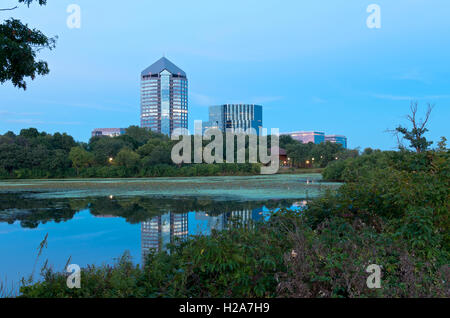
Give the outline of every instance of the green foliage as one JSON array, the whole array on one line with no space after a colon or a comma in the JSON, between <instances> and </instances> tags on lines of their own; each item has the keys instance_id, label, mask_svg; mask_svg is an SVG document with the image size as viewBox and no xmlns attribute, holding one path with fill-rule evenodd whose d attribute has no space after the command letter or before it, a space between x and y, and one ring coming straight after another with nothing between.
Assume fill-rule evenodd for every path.
<instances>
[{"instance_id":1,"label":"green foliage","mask_svg":"<svg viewBox=\"0 0 450 318\"><path fill-rule=\"evenodd\" d=\"M357 157L359 154L357 150L348 150L343 148L341 144L328 142L317 144L312 143L304 144L295 140L290 136L282 135L280 138L280 147L286 149L287 155L290 159L293 166L303 168L314 167L325 167L336 160Z\"/></svg>"},{"instance_id":2,"label":"green foliage","mask_svg":"<svg viewBox=\"0 0 450 318\"><path fill-rule=\"evenodd\" d=\"M88 147L89 151L93 154L96 165L101 165L103 166L108 164L110 158L115 158L120 151L124 148L130 148L132 147L131 143L126 142L122 139L116 138L94 137L90 140Z\"/></svg>"},{"instance_id":3,"label":"green foliage","mask_svg":"<svg viewBox=\"0 0 450 318\"><path fill-rule=\"evenodd\" d=\"M283 210L274 214L268 222L244 226L240 225L221 232L214 232L209 236L197 236L168 246L168 251L149 253L144 267L136 267L127 253L113 266L89 266L81 272L82 289L67 289L66 284L66 273L56 273L46 269L42 282L25 284L21 289L22 297L180 297L186 298L211 297L242 298L259 297L450 297L445 286L448 279L448 266L432 262L424 262L420 257L408 251L408 244L397 239L394 234L386 230L380 231L356 218L350 221L340 217L330 217L315 226L308 225L308 215L287 210ZM364 271L369 264L380 264L382 268L382 289L372 290L365 285L368 274Z\"/></svg>"},{"instance_id":4,"label":"green foliage","mask_svg":"<svg viewBox=\"0 0 450 318\"><path fill-rule=\"evenodd\" d=\"M140 157L138 154L131 150L126 148L123 148L117 155L117 156L114 160L115 164L131 169L135 170L139 168L138 167L140 161Z\"/></svg>"},{"instance_id":5,"label":"green foliage","mask_svg":"<svg viewBox=\"0 0 450 318\"><path fill-rule=\"evenodd\" d=\"M49 73L48 63L37 59L37 53L43 49L47 49L51 50L55 48L56 38L50 38L46 36L39 30L29 28L27 24L23 24L20 20L11 18L0 24L0 83L4 83L8 81L12 82L14 86L25 89L27 88L27 84L25 78L29 77L33 80L38 75L45 75ZM19 3L24 3L29 6L34 0L19 0ZM38 0L39 5L46 5L46 0Z\"/></svg>"},{"instance_id":6,"label":"green foliage","mask_svg":"<svg viewBox=\"0 0 450 318\"><path fill-rule=\"evenodd\" d=\"M414 128L410 130L404 127L400 126L396 128L396 131L401 134L404 138L410 142L410 147L411 147L417 150L417 152L421 152L426 151L433 142L428 140L423 136L422 135L429 131L425 128L420 130L420 128Z\"/></svg>"},{"instance_id":7,"label":"green foliage","mask_svg":"<svg viewBox=\"0 0 450 318\"><path fill-rule=\"evenodd\" d=\"M447 147L447 138L443 136L438 144L438 149L436 150L443 152L447 151L448 150Z\"/></svg>"},{"instance_id":8,"label":"green foliage","mask_svg":"<svg viewBox=\"0 0 450 318\"><path fill-rule=\"evenodd\" d=\"M12 177L55 177L70 169L72 164L68 156L70 149L76 145L72 137L65 134L61 134L57 133L53 135L43 132L39 133L36 129L23 129L18 137L13 132L9 132L2 136L0 134L0 171L4 171L0 175L1 178Z\"/></svg>"},{"instance_id":9,"label":"green foliage","mask_svg":"<svg viewBox=\"0 0 450 318\"><path fill-rule=\"evenodd\" d=\"M354 159L335 163L326 168L323 174L325 179L342 180L346 182L332 199L328 197L315 202L309 207L318 213L313 214L322 216L314 222L319 222L331 214L347 218L357 217L375 226L382 219L392 232L396 234L398 238L410 242L411 251L430 261L449 254L450 250L448 230L450 226L448 216L450 209L450 152L432 152L414 153L406 151L394 152L384 152L376 151ZM323 215L324 211L330 211L328 215Z\"/></svg>"},{"instance_id":10,"label":"green foliage","mask_svg":"<svg viewBox=\"0 0 450 318\"><path fill-rule=\"evenodd\" d=\"M73 166L79 171L80 168L84 168L89 167L92 163L93 165L94 158L92 154L86 151L86 150L79 146L72 148L69 154L69 158L72 162Z\"/></svg>"},{"instance_id":11,"label":"green foliage","mask_svg":"<svg viewBox=\"0 0 450 318\"><path fill-rule=\"evenodd\" d=\"M337 217L329 217L315 227L311 228L300 222L294 223L294 229L288 233L288 239L293 242L292 252L284 256L288 268L286 272L280 274L280 283L277 289L279 297L334 297L343 298L366 297L449 297L445 282L449 280L447 263L442 266L437 263L424 262L413 253L409 252L406 244L400 240L396 240L394 235L387 231L378 231L356 218L350 221ZM367 289L366 282L368 275L365 270L369 264L379 264L382 268L381 289Z\"/></svg>"},{"instance_id":12,"label":"green foliage","mask_svg":"<svg viewBox=\"0 0 450 318\"><path fill-rule=\"evenodd\" d=\"M429 131L426 127L431 114L432 110L434 106L429 104L427 112L424 120L417 120L418 102L412 102L410 107L411 113L407 117L410 122L412 126L410 129L400 126L397 127L394 132L398 137L400 136L405 139L410 143L410 147L414 149L418 153L420 153L428 150L429 146L431 146L434 142L426 140L425 134ZM399 144L400 149L404 148L403 144Z\"/></svg>"},{"instance_id":13,"label":"green foliage","mask_svg":"<svg viewBox=\"0 0 450 318\"><path fill-rule=\"evenodd\" d=\"M34 2L38 2L39 5L45 5L47 4L47 0L37 0L39 1L35 0L17 0L20 2L18 3L24 3L28 6L34 1Z\"/></svg>"},{"instance_id":14,"label":"green foliage","mask_svg":"<svg viewBox=\"0 0 450 318\"><path fill-rule=\"evenodd\" d=\"M152 132L146 129L132 126L127 129L125 134L117 137L92 137L88 144L76 143L70 135L57 133L51 135L33 128L23 129L17 137L12 131L0 136L0 178L60 178L81 177L85 178L96 177L108 178L139 177L213 176L218 175L248 175L261 173L259 164L184 164L180 166L174 165L171 159L171 152L174 142L164 135Z\"/></svg>"}]
</instances>

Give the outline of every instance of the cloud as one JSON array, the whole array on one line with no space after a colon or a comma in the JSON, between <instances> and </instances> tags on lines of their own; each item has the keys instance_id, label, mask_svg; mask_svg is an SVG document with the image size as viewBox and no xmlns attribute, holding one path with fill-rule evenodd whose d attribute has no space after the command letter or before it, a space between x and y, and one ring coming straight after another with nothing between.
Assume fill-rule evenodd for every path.
<instances>
[{"instance_id":1,"label":"cloud","mask_svg":"<svg viewBox=\"0 0 450 318\"><path fill-rule=\"evenodd\" d=\"M49 124L54 125L78 125L82 124L79 122L75 122L57 121L44 121L32 119L10 119L5 122L18 124L37 125Z\"/></svg>"},{"instance_id":2,"label":"cloud","mask_svg":"<svg viewBox=\"0 0 450 318\"><path fill-rule=\"evenodd\" d=\"M189 94L193 104L200 106L210 106L229 103L227 104L267 104L278 101L282 100L284 98L281 96L259 96L247 98L228 100L223 100L219 102L217 99L210 96L194 92L192 92Z\"/></svg>"},{"instance_id":3,"label":"cloud","mask_svg":"<svg viewBox=\"0 0 450 318\"><path fill-rule=\"evenodd\" d=\"M117 112L131 112L136 110L132 108L126 109L128 108L122 107L118 108L105 106L97 104L83 103L71 103L56 101L52 101L40 100L39 102L43 103L54 104L61 106L66 106L70 107L83 108L91 109L108 111Z\"/></svg>"},{"instance_id":4,"label":"cloud","mask_svg":"<svg viewBox=\"0 0 450 318\"><path fill-rule=\"evenodd\" d=\"M0 115L11 116L37 116L42 115L42 113L24 112L13 112L4 110L0 110Z\"/></svg>"},{"instance_id":5,"label":"cloud","mask_svg":"<svg viewBox=\"0 0 450 318\"><path fill-rule=\"evenodd\" d=\"M209 96L202 94L194 92L190 92L190 96L194 104L201 106L210 106L215 105L215 99Z\"/></svg>"},{"instance_id":6,"label":"cloud","mask_svg":"<svg viewBox=\"0 0 450 318\"><path fill-rule=\"evenodd\" d=\"M425 100L430 100L449 99L450 95L436 95L416 96L411 96L383 94L373 94L372 96L376 98L381 99L397 101L404 101Z\"/></svg>"},{"instance_id":7,"label":"cloud","mask_svg":"<svg viewBox=\"0 0 450 318\"><path fill-rule=\"evenodd\" d=\"M313 103L320 104L328 102L326 100L316 96L315 96L313 97L312 98Z\"/></svg>"},{"instance_id":8,"label":"cloud","mask_svg":"<svg viewBox=\"0 0 450 318\"><path fill-rule=\"evenodd\" d=\"M13 112L4 110L0 110L0 121L15 124L38 125L52 124L55 125L80 125L80 122L62 121L45 121L35 118L28 118L35 116L42 116L44 113L24 112Z\"/></svg>"},{"instance_id":9,"label":"cloud","mask_svg":"<svg viewBox=\"0 0 450 318\"><path fill-rule=\"evenodd\" d=\"M106 106L96 103L74 102L68 102L65 100L52 100L36 98L24 98L21 100L26 101L33 103L37 103L45 105L56 105L62 107L68 107L81 108L114 112L123 112L128 113L133 112L139 107L139 103L135 105L131 103L130 104L135 106L123 105L125 104L119 104L114 101L109 101L102 103L110 105L115 104L119 107L114 107ZM31 117L32 115L38 115L37 113L29 113ZM26 116L26 113L22 114ZM40 108L43 109L43 107Z\"/></svg>"},{"instance_id":10,"label":"cloud","mask_svg":"<svg viewBox=\"0 0 450 318\"><path fill-rule=\"evenodd\" d=\"M411 70L410 70L398 76L394 77L394 79L401 80L417 81L420 82L427 84L431 84L431 81L421 72L415 69Z\"/></svg>"},{"instance_id":11,"label":"cloud","mask_svg":"<svg viewBox=\"0 0 450 318\"><path fill-rule=\"evenodd\" d=\"M249 97L238 99L227 100L226 103L231 104L257 104L265 106L266 110L267 109L269 108L264 105L279 101L283 99L283 97L279 96L260 96L256 97L252 97L248 98Z\"/></svg>"},{"instance_id":12,"label":"cloud","mask_svg":"<svg viewBox=\"0 0 450 318\"><path fill-rule=\"evenodd\" d=\"M263 104L270 103L282 100L284 98L281 96L258 96L260 97L256 97L250 98L251 103L256 104Z\"/></svg>"}]
</instances>

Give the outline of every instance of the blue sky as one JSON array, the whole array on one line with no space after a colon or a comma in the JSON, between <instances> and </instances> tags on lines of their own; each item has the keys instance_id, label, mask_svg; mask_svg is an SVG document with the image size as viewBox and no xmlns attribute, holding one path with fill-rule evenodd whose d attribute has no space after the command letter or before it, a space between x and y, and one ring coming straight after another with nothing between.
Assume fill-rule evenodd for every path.
<instances>
[{"instance_id":1,"label":"blue sky","mask_svg":"<svg viewBox=\"0 0 450 318\"><path fill-rule=\"evenodd\" d=\"M208 105L234 102L263 104L264 108L264 127L279 128L281 132L300 130L316 130L349 136L349 147L393 149L396 140L384 131L405 123L411 100L417 100L424 112L427 102L436 104L431 120L429 137L437 143L441 135L449 138L450 98L450 2L446 0L285 0L281 1L269 0L191 0L152 1L132 0L126 2L99 0L50 0L46 7L21 8L13 12L0 12L0 20L11 16L18 17L49 35L59 35L56 50L41 53L40 57L48 61L51 69L50 75L33 80L25 92L6 84L0 87L0 134L10 130L18 132L25 127L34 127L48 132L65 131L81 141L88 141L92 128L105 127L124 127L139 123L139 73L164 54L188 74L190 129L194 120L208 118ZM81 6L81 29L69 29L66 24L68 5L73 3ZM381 29L369 29L366 24L368 5L373 3L381 6ZM2 6L15 5L15 0L3 0Z\"/></svg>"}]
</instances>

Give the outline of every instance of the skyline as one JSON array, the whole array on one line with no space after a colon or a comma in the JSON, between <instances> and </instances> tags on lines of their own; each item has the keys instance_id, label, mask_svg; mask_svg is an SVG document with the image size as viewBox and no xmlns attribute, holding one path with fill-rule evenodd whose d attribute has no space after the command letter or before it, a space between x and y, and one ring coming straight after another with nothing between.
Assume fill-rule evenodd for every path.
<instances>
[{"instance_id":1,"label":"skyline","mask_svg":"<svg viewBox=\"0 0 450 318\"><path fill-rule=\"evenodd\" d=\"M124 8L105 6L105 1L92 2L77 1L82 10L82 29L68 29L65 23L67 18L66 7L74 1L49 2L46 7L21 8L13 13L1 13L0 18L17 17L51 35L59 35L56 50L38 55L49 62L50 74L28 82L29 88L24 92L8 84L0 86L0 133L34 127L47 132L67 132L80 141L87 141L93 129L100 127L126 127L139 124L139 73L146 67L164 55L189 74L189 131L193 130L193 120L208 120L208 106L230 103L262 104L264 108L264 128L279 128L280 132L297 131L323 131L348 136L349 147L393 149L397 140L384 131L406 123L404 116L409 112L410 101L418 100L423 114L427 102L436 104L431 120L429 138L436 143L441 136L449 137L447 122L450 117L449 66L446 60L450 52L450 45L444 41L450 30L450 24L445 13L450 4L434 0L435 6L430 6L428 1L362 1L323 1L319 4L309 1L302 3L291 1L281 8L276 1L259 1L216 3L174 1L179 10L170 10L169 4L131 2ZM370 3L378 3L382 10L382 29L368 29L365 23L368 16L366 9ZM165 16L156 14L146 21L150 12L169 12L176 23L163 24Z\"/></svg>"}]
</instances>

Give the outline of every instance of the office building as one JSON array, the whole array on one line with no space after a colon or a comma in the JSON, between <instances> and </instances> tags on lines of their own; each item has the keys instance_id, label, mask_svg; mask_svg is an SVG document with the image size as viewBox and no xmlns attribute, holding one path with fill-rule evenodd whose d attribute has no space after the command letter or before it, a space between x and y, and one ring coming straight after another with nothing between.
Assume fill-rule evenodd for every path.
<instances>
[{"instance_id":1,"label":"office building","mask_svg":"<svg viewBox=\"0 0 450 318\"><path fill-rule=\"evenodd\" d=\"M346 148L347 150L347 137L342 135L326 135L325 137L325 141L328 142L341 144L345 150Z\"/></svg>"},{"instance_id":2,"label":"office building","mask_svg":"<svg viewBox=\"0 0 450 318\"><path fill-rule=\"evenodd\" d=\"M119 136L125 134L125 128L97 128L92 131L92 137L103 136L114 137Z\"/></svg>"},{"instance_id":3,"label":"office building","mask_svg":"<svg viewBox=\"0 0 450 318\"><path fill-rule=\"evenodd\" d=\"M226 105L212 106L209 107L209 121L204 123L203 128L205 130L209 128L217 128L224 132L228 130L240 129L245 130L252 128L258 133L260 128L263 126L262 119L262 106L250 104L224 104Z\"/></svg>"},{"instance_id":4,"label":"office building","mask_svg":"<svg viewBox=\"0 0 450 318\"><path fill-rule=\"evenodd\" d=\"M164 56L141 73L141 127L148 128L156 132L165 134L170 136L173 130L177 128L188 128L188 82L186 73L166 58Z\"/></svg>"},{"instance_id":5,"label":"office building","mask_svg":"<svg viewBox=\"0 0 450 318\"><path fill-rule=\"evenodd\" d=\"M290 135L293 139L301 142L306 144L312 142L310 143L319 144L325 141L325 134L324 132L312 131L309 132L305 131L299 131L295 132L287 133L281 135Z\"/></svg>"}]
</instances>

